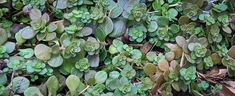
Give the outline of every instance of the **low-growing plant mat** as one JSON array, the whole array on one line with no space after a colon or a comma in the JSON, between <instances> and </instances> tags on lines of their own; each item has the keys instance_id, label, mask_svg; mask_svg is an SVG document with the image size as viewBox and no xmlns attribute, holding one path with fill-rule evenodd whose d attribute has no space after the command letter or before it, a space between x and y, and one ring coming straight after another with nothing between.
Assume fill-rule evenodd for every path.
<instances>
[{"instance_id":1,"label":"low-growing plant mat","mask_svg":"<svg viewBox=\"0 0 235 96\"><path fill-rule=\"evenodd\" d=\"M0 0L0 96L235 96L235 0Z\"/></svg>"}]
</instances>

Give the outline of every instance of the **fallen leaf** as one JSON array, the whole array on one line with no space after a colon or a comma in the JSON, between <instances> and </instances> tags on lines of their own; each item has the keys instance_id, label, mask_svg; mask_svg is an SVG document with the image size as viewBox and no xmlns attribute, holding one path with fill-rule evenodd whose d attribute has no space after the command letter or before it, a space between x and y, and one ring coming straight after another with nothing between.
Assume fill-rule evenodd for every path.
<instances>
[{"instance_id":1,"label":"fallen leaf","mask_svg":"<svg viewBox=\"0 0 235 96\"><path fill-rule=\"evenodd\" d=\"M228 72L228 70L226 69L219 69L215 67L213 68L212 69L212 70L206 73L206 77L215 78L222 78L226 76Z\"/></svg>"},{"instance_id":2,"label":"fallen leaf","mask_svg":"<svg viewBox=\"0 0 235 96\"><path fill-rule=\"evenodd\" d=\"M235 81L224 81L224 83L232 87L233 88L235 88Z\"/></svg>"},{"instance_id":3,"label":"fallen leaf","mask_svg":"<svg viewBox=\"0 0 235 96\"><path fill-rule=\"evenodd\" d=\"M169 70L169 64L167 60L163 59L164 60L160 60L158 64L158 68L162 71L164 72L168 70Z\"/></svg>"},{"instance_id":4,"label":"fallen leaf","mask_svg":"<svg viewBox=\"0 0 235 96\"><path fill-rule=\"evenodd\" d=\"M151 45L148 41L145 45L144 43L144 45L140 50L144 53L146 54L152 47L152 43Z\"/></svg>"}]
</instances>

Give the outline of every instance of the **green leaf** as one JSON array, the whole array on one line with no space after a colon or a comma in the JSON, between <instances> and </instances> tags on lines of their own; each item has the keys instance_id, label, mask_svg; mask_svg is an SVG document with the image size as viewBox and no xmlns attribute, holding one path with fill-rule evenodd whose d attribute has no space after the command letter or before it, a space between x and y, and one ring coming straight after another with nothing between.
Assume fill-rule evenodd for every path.
<instances>
[{"instance_id":1,"label":"green leaf","mask_svg":"<svg viewBox=\"0 0 235 96\"><path fill-rule=\"evenodd\" d=\"M159 18L158 16L157 22L159 26L165 26L169 24L169 21L167 17L161 16Z\"/></svg>"},{"instance_id":2,"label":"green leaf","mask_svg":"<svg viewBox=\"0 0 235 96\"><path fill-rule=\"evenodd\" d=\"M44 38L43 41L50 41L54 40L57 36L58 35L54 32L50 32L52 33L47 33L45 37L42 38Z\"/></svg>"},{"instance_id":3,"label":"green leaf","mask_svg":"<svg viewBox=\"0 0 235 96\"><path fill-rule=\"evenodd\" d=\"M123 10L123 9L118 3L114 8L110 10L110 17L112 18L116 18L122 14Z\"/></svg>"},{"instance_id":4,"label":"green leaf","mask_svg":"<svg viewBox=\"0 0 235 96\"><path fill-rule=\"evenodd\" d=\"M41 18L42 14L40 10L35 8L31 9L31 11L29 13L30 19L32 20L36 20Z\"/></svg>"},{"instance_id":5,"label":"green leaf","mask_svg":"<svg viewBox=\"0 0 235 96\"><path fill-rule=\"evenodd\" d=\"M89 61L89 65L92 67L98 67L99 65L100 60L99 55L88 55L87 57Z\"/></svg>"},{"instance_id":6,"label":"green leaf","mask_svg":"<svg viewBox=\"0 0 235 96\"><path fill-rule=\"evenodd\" d=\"M54 7L59 9L63 9L67 8L67 0L55 0L53 3L53 5Z\"/></svg>"},{"instance_id":7,"label":"green leaf","mask_svg":"<svg viewBox=\"0 0 235 96\"><path fill-rule=\"evenodd\" d=\"M117 37L121 36L125 33L126 29L126 19L124 19L120 18L120 19L113 21L113 29L112 33L109 34L110 37Z\"/></svg>"},{"instance_id":8,"label":"green leaf","mask_svg":"<svg viewBox=\"0 0 235 96\"><path fill-rule=\"evenodd\" d=\"M21 36L22 38L27 40L28 39L32 39L36 34L32 28L28 26L20 30L21 32Z\"/></svg>"},{"instance_id":9,"label":"green leaf","mask_svg":"<svg viewBox=\"0 0 235 96\"><path fill-rule=\"evenodd\" d=\"M117 79L120 75L121 74L117 71L113 71L109 73L109 77L115 79Z\"/></svg>"},{"instance_id":10,"label":"green leaf","mask_svg":"<svg viewBox=\"0 0 235 96\"><path fill-rule=\"evenodd\" d=\"M98 38L101 42L105 41L107 35L105 34L104 30L100 29L102 28L97 28L95 33L95 37Z\"/></svg>"},{"instance_id":11,"label":"green leaf","mask_svg":"<svg viewBox=\"0 0 235 96\"><path fill-rule=\"evenodd\" d=\"M34 53L37 58L41 60L49 60L51 57L51 50L52 52L51 48L43 44L39 44L35 46L37 47L34 48Z\"/></svg>"},{"instance_id":12,"label":"green leaf","mask_svg":"<svg viewBox=\"0 0 235 96\"><path fill-rule=\"evenodd\" d=\"M147 74L149 76L153 76L156 72L157 70L155 65L151 64L146 64L143 69L146 75Z\"/></svg>"},{"instance_id":13,"label":"green leaf","mask_svg":"<svg viewBox=\"0 0 235 96\"><path fill-rule=\"evenodd\" d=\"M47 29L49 32L53 32L56 31L57 27L58 26L54 23L50 23L47 27Z\"/></svg>"},{"instance_id":14,"label":"green leaf","mask_svg":"<svg viewBox=\"0 0 235 96\"><path fill-rule=\"evenodd\" d=\"M34 54L34 50L31 48L28 48L24 49L20 49L18 50L21 52L17 53L25 58L31 58Z\"/></svg>"},{"instance_id":15,"label":"green leaf","mask_svg":"<svg viewBox=\"0 0 235 96\"><path fill-rule=\"evenodd\" d=\"M59 88L59 83L58 79L54 76L51 76L51 78L50 76L46 82L46 85L48 90L48 94L49 92L48 96L56 96L57 95L57 91Z\"/></svg>"},{"instance_id":16,"label":"green leaf","mask_svg":"<svg viewBox=\"0 0 235 96\"><path fill-rule=\"evenodd\" d=\"M4 45L6 49L7 54L8 53L11 53L15 50L16 44L13 42L6 42Z\"/></svg>"},{"instance_id":17,"label":"green leaf","mask_svg":"<svg viewBox=\"0 0 235 96\"><path fill-rule=\"evenodd\" d=\"M80 79L76 76L75 75L72 75L68 76L66 80L66 84L69 89L71 94L74 95L76 92L77 87L78 88L80 83Z\"/></svg>"},{"instance_id":18,"label":"green leaf","mask_svg":"<svg viewBox=\"0 0 235 96\"><path fill-rule=\"evenodd\" d=\"M168 11L168 14L169 18L174 18L178 15L178 11L176 9L172 8L171 7Z\"/></svg>"},{"instance_id":19,"label":"green leaf","mask_svg":"<svg viewBox=\"0 0 235 96\"><path fill-rule=\"evenodd\" d=\"M7 40L8 38L8 36L5 30L1 28L0 29L0 39L1 37L0 41L0 45L4 44Z\"/></svg>"},{"instance_id":20,"label":"green leaf","mask_svg":"<svg viewBox=\"0 0 235 96\"><path fill-rule=\"evenodd\" d=\"M61 55L57 55L59 56L53 56L47 63L52 67L58 67L62 65L63 63L63 59Z\"/></svg>"},{"instance_id":21,"label":"green leaf","mask_svg":"<svg viewBox=\"0 0 235 96\"><path fill-rule=\"evenodd\" d=\"M80 32L82 33L78 35L81 37L86 36L87 36L91 35L93 30L92 29L91 27L86 27L82 28Z\"/></svg>"},{"instance_id":22,"label":"green leaf","mask_svg":"<svg viewBox=\"0 0 235 96\"><path fill-rule=\"evenodd\" d=\"M7 75L4 73L0 73L0 85L5 85L6 84L8 79L7 80ZM0 72L2 72L1 70ZM0 93L1 93L1 92L0 91Z\"/></svg>"},{"instance_id":23,"label":"green leaf","mask_svg":"<svg viewBox=\"0 0 235 96\"><path fill-rule=\"evenodd\" d=\"M23 77L15 77L12 81L12 89L13 91L18 93L22 93L29 87L30 83L30 82L27 78Z\"/></svg>"},{"instance_id":24,"label":"green leaf","mask_svg":"<svg viewBox=\"0 0 235 96\"><path fill-rule=\"evenodd\" d=\"M35 87L31 87L27 88L24 92L24 96L42 96L44 95L40 92L39 88Z\"/></svg>"},{"instance_id":25,"label":"green leaf","mask_svg":"<svg viewBox=\"0 0 235 96\"><path fill-rule=\"evenodd\" d=\"M113 30L113 21L109 18L111 17L105 17L104 20L105 21L98 26L101 30L103 30L105 36L109 35Z\"/></svg>"},{"instance_id":26,"label":"green leaf","mask_svg":"<svg viewBox=\"0 0 235 96\"><path fill-rule=\"evenodd\" d=\"M107 77L108 77L107 72L103 71L100 71L96 73L95 76L96 83L104 83L106 81Z\"/></svg>"},{"instance_id":27,"label":"green leaf","mask_svg":"<svg viewBox=\"0 0 235 96\"><path fill-rule=\"evenodd\" d=\"M148 30L149 32L153 32L157 30L158 29L158 25L156 21L151 21L148 25Z\"/></svg>"}]
</instances>

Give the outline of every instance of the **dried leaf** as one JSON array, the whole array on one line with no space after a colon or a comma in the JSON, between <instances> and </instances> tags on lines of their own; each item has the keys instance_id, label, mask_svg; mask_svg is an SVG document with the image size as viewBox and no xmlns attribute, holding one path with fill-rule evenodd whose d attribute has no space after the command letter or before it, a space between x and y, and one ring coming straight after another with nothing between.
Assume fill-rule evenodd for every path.
<instances>
[{"instance_id":1,"label":"dried leaf","mask_svg":"<svg viewBox=\"0 0 235 96\"><path fill-rule=\"evenodd\" d=\"M163 59L164 60L160 60L158 63L158 67L160 70L165 72L165 71L169 70L169 65L168 61Z\"/></svg>"},{"instance_id":2,"label":"dried leaf","mask_svg":"<svg viewBox=\"0 0 235 96\"><path fill-rule=\"evenodd\" d=\"M148 74L146 75L151 76L155 74L156 72L156 66L153 64L146 64L143 69L144 69L145 74Z\"/></svg>"},{"instance_id":3,"label":"dried leaf","mask_svg":"<svg viewBox=\"0 0 235 96\"><path fill-rule=\"evenodd\" d=\"M235 59L235 45L233 46L229 49L228 54L231 58Z\"/></svg>"}]
</instances>

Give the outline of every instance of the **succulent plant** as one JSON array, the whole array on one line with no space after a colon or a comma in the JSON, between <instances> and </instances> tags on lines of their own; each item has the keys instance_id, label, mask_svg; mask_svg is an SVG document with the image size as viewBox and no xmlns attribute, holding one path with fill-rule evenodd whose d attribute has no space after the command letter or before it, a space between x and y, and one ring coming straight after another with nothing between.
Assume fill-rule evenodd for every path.
<instances>
[{"instance_id":1,"label":"succulent plant","mask_svg":"<svg viewBox=\"0 0 235 96\"><path fill-rule=\"evenodd\" d=\"M235 0L131 0L0 0L0 96L16 96L20 95L29 96L55 96L59 95L74 96L141 96L158 95L163 96L186 95L205 96L210 95L214 96L221 94L230 95L234 89L234 81L232 81L235 75L235 18L234 11L235 5ZM230 90L221 90L225 88Z\"/></svg>"},{"instance_id":2,"label":"succulent plant","mask_svg":"<svg viewBox=\"0 0 235 96\"><path fill-rule=\"evenodd\" d=\"M129 19L130 18L132 18L136 20L137 21L139 21L144 18L145 14L146 10L147 12L147 7L144 3L140 3L140 4L133 5L130 11Z\"/></svg>"},{"instance_id":3,"label":"succulent plant","mask_svg":"<svg viewBox=\"0 0 235 96\"><path fill-rule=\"evenodd\" d=\"M100 44L99 43L96 39L92 37L88 37L87 41L86 41L84 46L84 50L88 52L88 54L92 55L95 54L96 51L100 48Z\"/></svg>"},{"instance_id":4,"label":"succulent plant","mask_svg":"<svg viewBox=\"0 0 235 96\"><path fill-rule=\"evenodd\" d=\"M78 54L77 53L81 51L80 45L80 41L79 40L75 40L73 41L67 46L65 46L65 50L64 48L62 55L63 53L64 58L67 58L74 57Z\"/></svg>"},{"instance_id":5,"label":"succulent plant","mask_svg":"<svg viewBox=\"0 0 235 96\"><path fill-rule=\"evenodd\" d=\"M136 26L132 26L134 27L130 28L128 32L130 42L131 41L142 42L146 37L146 32L147 32L146 28L142 25L138 25Z\"/></svg>"},{"instance_id":6,"label":"succulent plant","mask_svg":"<svg viewBox=\"0 0 235 96\"><path fill-rule=\"evenodd\" d=\"M196 67L192 66L187 68L182 68L180 71L180 75L182 80L187 84L188 84L192 81L196 79Z\"/></svg>"},{"instance_id":7,"label":"succulent plant","mask_svg":"<svg viewBox=\"0 0 235 96\"><path fill-rule=\"evenodd\" d=\"M6 47L2 46L0 46L0 57L3 58L5 53L6 53Z\"/></svg>"},{"instance_id":8,"label":"succulent plant","mask_svg":"<svg viewBox=\"0 0 235 96\"><path fill-rule=\"evenodd\" d=\"M210 29L210 34L209 32L208 39L210 43L216 42L217 43L218 43L222 41L222 35L220 34L220 30L218 26L219 25L212 25Z\"/></svg>"},{"instance_id":9,"label":"succulent plant","mask_svg":"<svg viewBox=\"0 0 235 96\"><path fill-rule=\"evenodd\" d=\"M191 52L191 56L192 58L203 57L205 56L207 51L206 47L199 43L190 43L188 46L188 48Z\"/></svg>"},{"instance_id":10,"label":"succulent plant","mask_svg":"<svg viewBox=\"0 0 235 96\"><path fill-rule=\"evenodd\" d=\"M76 9L72 10L72 12L64 15L65 18L69 20L69 21L73 23L77 22L82 23L90 23L91 21L91 15L86 7L83 7L78 10L74 10Z\"/></svg>"},{"instance_id":11,"label":"succulent plant","mask_svg":"<svg viewBox=\"0 0 235 96\"><path fill-rule=\"evenodd\" d=\"M82 71L86 71L88 69L89 65L88 66L89 63L87 58L83 58L81 59L77 62L76 62L75 66L78 70Z\"/></svg>"},{"instance_id":12,"label":"succulent plant","mask_svg":"<svg viewBox=\"0 0 235 96\"><path fill-rule=\"evenodd\" d=\"M206 56L203 60L205 64L205 68L208 69L211 67L213 67L213 62L211 57L209 55L207 58Z\"/></svg>"}]
</instances>

